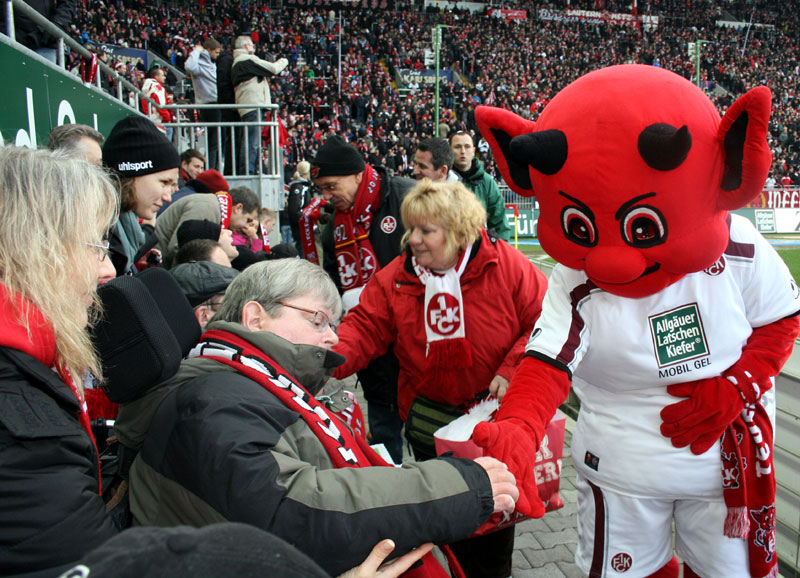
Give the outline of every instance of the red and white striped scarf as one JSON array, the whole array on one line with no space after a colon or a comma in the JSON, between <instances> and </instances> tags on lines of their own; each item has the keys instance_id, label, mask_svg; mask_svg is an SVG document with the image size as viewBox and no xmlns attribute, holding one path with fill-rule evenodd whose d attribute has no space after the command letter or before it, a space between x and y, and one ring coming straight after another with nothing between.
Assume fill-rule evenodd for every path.
<instances>
[{"instance_id":1,"label":"red and white striped scarf","mask_svg":"<svg viewBox=\"0 0 800 578\"><path fill-rule=\"evenodd\" d=\"M334 222L334 241L341 289L346 291L364 286L380 267L369 239L369 234L374 211L380 200L380 176L370 165L366 165L361 183L356 193L353 207L347 211L336 211Z\"/></svg>"},{"instance_id":2,"label":"red and white striped scarf","mask_svg":"<svg viewBox=\"0 0 800 578\"><path fill-rule=\"evenodd\" d=\"M218 330L209 330L203 334L203 340L190 352L188 357L199 357L211 359L228 366L259 384L276 397L286 406L299 414L323 445L335 468L349 467L353 468L373 466L391 466L384 460L359 436L354 436L334 414L318 401L274 360L244 339L229 332ZM429 552L422 559L422 564L406 571L403 576L407 578L449 578L449 575ZM442 546L456 578L464 578L463 572L448 547Z\"/></svg>"}]
</instances>

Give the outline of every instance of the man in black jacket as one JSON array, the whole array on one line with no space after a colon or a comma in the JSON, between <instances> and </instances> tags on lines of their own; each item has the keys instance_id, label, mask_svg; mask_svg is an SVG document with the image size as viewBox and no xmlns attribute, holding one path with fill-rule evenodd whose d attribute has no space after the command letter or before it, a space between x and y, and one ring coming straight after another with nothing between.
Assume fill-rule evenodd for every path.
<instances>
[{"instance_id":1,"label":"man in black jacket","mask_svg":"<svg viewBox=\"0 0 800 578\"><path fill-rule=\"evenodd\" d=\"M52 62L57 63L56 46L56 38L49 33L20 11L15 11L14 15L15 31L15 37L16 41L26 46ZM75 16L77 8L77 0L25 0L25 3L35 10L49 21L67 31ZM5 23L6 14L5 3L3 3L2 12L3 23Z\"/></svg>"},{"instance_id":2,"label":"man in black jacket","mask_svg":"<svg viewBox=\"0 0 800 578\"><path fill-rule=\"evenodd\" d=\"M328 204L335 208L334 221L322 231L323 266L341 291L345 311L356 305L364 285L375 273L401 253L401 241L404 231L400 216L400 206L407 191L415 185L414 180L390 175L385 168L367 165L358 150L337 136L331 136L324 142L311 162L311 177ZM364 370L358 372L368 404L368 419L373 443L383 443L396 463L402 462L402 423L397 410L397 378L399 370L398 362L391 348L385 355L376 359Z\"/></svg>"},{"instance_id":3,"label":"man in black jacket","mask_svg":"<svg viewBox=\"0 0 800 578\"><path fill-rule=\"evenodd\" d=\"M231 73L233 62L233 53L229 50L222 50L216 58L217 74L216 80L217 84L217 102L221 104L235 104L235 95L234 88L231 78ZM222 132L222 156L224 160L224 174L232 174L235 156L231 142L231 128L224 128ZM236 108L222 108L221 113L221 122L237 122L241 119ZM237 143L242 143L242 127L235 127L235 139Z\"/></svg>"}]
</instances>

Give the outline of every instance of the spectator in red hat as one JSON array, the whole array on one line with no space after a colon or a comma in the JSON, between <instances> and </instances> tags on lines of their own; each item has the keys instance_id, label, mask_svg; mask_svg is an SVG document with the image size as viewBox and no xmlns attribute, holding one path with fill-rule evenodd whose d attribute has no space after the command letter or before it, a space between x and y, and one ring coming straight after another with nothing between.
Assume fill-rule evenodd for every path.
<instances>
[{"instance_id":1,"label":"spectator in red hat","mask_svg":"<svg viewBox=\"0 0 800 578\"><path fill-rule=\"evenodd\" d=\"M230 188L228 183L221 173L214 169L210 169L196 174L195 178L190 178L177 192L172 195L172 201L164 203L156 216L159 216L173 203L186 196L197 193L207 193L228 192Z\"/></svg>"},{"instance_id":2,"label":"spectator in red hat","mask_svg":"<svg viewBox=\"0 0 800 578\"><path fill-rule=\"evenodd\" d=\"M184 221L194 219L210 221L234 232L241 231L248 226L256 226L261 203L255 192L246 187L237 187L228 191L217 191L211 194L199 194L189 195L175 202L157 218L155 229L159 245L164 254L164 261L168 266L178 248L178 229Z\"/></svg>"}]
</instances>

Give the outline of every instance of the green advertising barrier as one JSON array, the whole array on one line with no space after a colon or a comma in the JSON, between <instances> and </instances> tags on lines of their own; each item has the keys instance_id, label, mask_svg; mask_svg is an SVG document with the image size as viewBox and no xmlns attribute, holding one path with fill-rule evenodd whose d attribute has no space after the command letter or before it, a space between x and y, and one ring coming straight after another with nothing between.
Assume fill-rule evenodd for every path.
<instances>
[{"instance_id":1,"label":"green advertising barrier","mask_svg":"<svg viewBox=\"0 0 800 578\"><path fill-rule=\"evenodd\" d=\"M52 128L68 123L88 124L107 136L115 122L135 112L97 89L84 86L79 78L13 47L5 36L0 43L0 60L6 85L4 91L5 104L0 107L0 145L10 144L39 148L46 146L48 135Z\"/></svg>"},{"instance_id":2,"label":"green advertising barrier","mask_svg":"<svg viewBox=\"0 0 800 578\"><path fill-rule=\"evenodd\" d=\"M516 224L517 228L517 234L518 238L537 238L538 209L520 209ZM515 213L513 208L506 208L505 215L507 224L512 231L510 242L513 244L514 234L513 234L515 223Z\"/></svg>"}]
</instances>

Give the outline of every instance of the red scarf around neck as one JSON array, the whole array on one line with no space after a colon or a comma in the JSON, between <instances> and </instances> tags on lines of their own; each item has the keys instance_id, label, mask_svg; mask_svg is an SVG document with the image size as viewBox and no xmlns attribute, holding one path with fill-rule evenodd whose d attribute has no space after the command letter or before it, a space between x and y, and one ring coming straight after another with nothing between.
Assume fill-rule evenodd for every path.
<instances>
[{"instance_id":1,"label":"red scarf around neck","mask_svg":"<svg viewBox=\"0 0 800 578\"><path fill-rule=\"evenodd\" d=\"M310 262L319 265L319 256L316 247L314 232L314 227L319 219L321 209L326 205L326 201L322 198L314 198L309 203L302 211L299 221L299 226L301 237L301 243L303 251L303 257Z\"/></svg>"},{"instance_id":2,"label":"red scarf around neck","mask_svg":"<svg viewBox=\"0 0 800 578\"><path fill-rule=\"evenodd\" d=\"M69 371L60 364L56 358L56 350L55 335L52 326L35 306L22 296L7 289L4 285L0 284L0 346L17 350L34 358L46 366L56 370L60 378L70 389L78 401L79 407L76 416L92 442L97 457L98 473L98 494L101 494L101 483L99 455L87 410L87 405L82 391L74 381ZM18 312L22 312L26 323L18 323Z\"/></svg>"},{"instance_id":3,"label":"red scarf around neck","mask_svg":"<svg viewBox=\"0 0 800 578\"><path fill-rule=\"evenodd\" d=\"M271 252L269 235L271 234L267 230L263 223L260 226L260 237L262 242L262 246L261 250L265 253L269 254Z\"/></svg>"},{"instance_id":4,"label":"red scarf around neck","mask_svg":"<svg viewBox=\"0 0 800 578\"><path fill-rule=\"evenodd\" d=\"M211 359L228 366L264 387L290 409L298 413L322 443L335 468L350 467L391 466L373 451L360 436L354 436L339 419L315 398L277 363L262 351L237 335L222 330L208 330L203 335L202 341L189 353L188 357L199 357ZM450 578L448 574L429 552L422 559L422 564L406 571L403 576L407 578ZM442 549L456 578L465 578L463 572L449 549L445 545Z\"/></svg>"},{"instance_id":5,"label":"red scarf around neck","mask_svg":"<svg viewBox=\"0 0 800 578\"><path fill-rule=\"evenodd\" d=\"M348 211L336 211L334 222L334 230L335 250L341 287L345 291L361 287L379 270L379 265L369 239L369 235L373 214L380 200L380 176L370 165L366 165L360 185L356 193L353 207Z\"/></svg>"},{"instance_id":6,"label":"red scarf around neck","mask_svg":"<svg viewBox=\"0 0 800 578\"><path fill-rule=\"evenodd\" d=\"M233 201L231 195L227 192L222 191L220 192L216 192L215 194L219 203L220 211L220 224L222 229L230 229L230 222L233 206Z\"/></svg>"},{"instance_id":7,"label":"red scarf around neck","mask_svg":"<svg viewBox=\"0 0 800 578\"><path fill-rule=\"evenodd\" d=\"M233 368L240 373L261 385L288 407L300 415L322 443L336 468L347 467L385 466L389 465L362 440L357 436L353 436L334 414L318 401L277 363L263 352L244 339L231 333L219 330L209 330L204 333L202 341L189 353L189 357L198 357L209 358Z\"/></svg>"}]
</instances>

